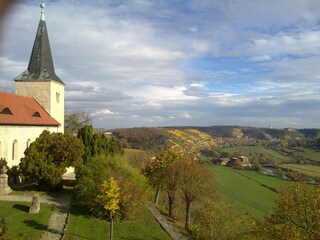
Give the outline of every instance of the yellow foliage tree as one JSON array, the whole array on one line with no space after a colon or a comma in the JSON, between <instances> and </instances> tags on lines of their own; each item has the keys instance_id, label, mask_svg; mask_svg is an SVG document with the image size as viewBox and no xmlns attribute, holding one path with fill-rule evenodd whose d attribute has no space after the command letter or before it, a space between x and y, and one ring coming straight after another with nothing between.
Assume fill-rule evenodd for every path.
<instances>
[{"instance_id":1,"label":"yellow foliage tree","mask_svg":"<svg viewBox=\"0 0 320 240\"><path fill-rule=\"evenodd\" d=\"M282 240L293 239L306 239L304 240L320 239L320 188L301 183L296 183L287 188L282 190L279 194L279 197L276 202L277 204L272 215L267 217L259 224L260 230L267 234L266 239L278 239Z\"/></svg>"},{"instance_id":2,"label":"yellow foliage tree","mask_svg":"<svg viewBox=\"0 0 320 240\"><path fill-rule=\"evenodd\" d=\"M110 240L114 239L113 238L113 217L117 210L119 210L120 206L119 207L120 201L120 188L117 181L116 181L114 177L110 177L109 181L105 180L103 181L100 186L99 193L97 196L97 202L101 204L104 208L105 210L109 211L110 215Z\"/></svg>"}]
</instances>

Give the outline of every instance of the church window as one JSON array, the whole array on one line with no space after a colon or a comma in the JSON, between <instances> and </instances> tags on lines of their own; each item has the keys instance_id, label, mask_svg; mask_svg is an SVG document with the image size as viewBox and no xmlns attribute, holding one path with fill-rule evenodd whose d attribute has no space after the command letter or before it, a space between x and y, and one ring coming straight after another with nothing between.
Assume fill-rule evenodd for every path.
<instances>
[{"instance_id":1,"label":"church window","mask_svg":"<svg viewBox=\"0 0 320 240\"><path fill-rule=\"evenodd\" d=\"M28 148L30 146L31 142L31 141L32 140L28 139L26 144L26 148Z\"/></svg>"},{"instance_id":2,"label":"church window","mask_svg":"<svg viewBox=\"0 0 320 240\"><path fill-rule=\"evenodd\" d=\"M12 148L12 160L17 160L18 158L18 141L16 140L14 140Z\"/></svg>"},{"instance_id":3,"label":"church window","mask_svg":"<svg viewBox=\"0 0 320 240\"><path fill-rule=\"evenodd\" d=\"M0 113L1 114L13 115L11 111L8 107L5 107Z\"/></svg>"},{"instance_id":4,"label":"church window","mask_svg":"<svg viewBox=\"0 0 320 240\"><path fill-rule=\"evenodd\" d=\"M56 102L59 103L60 101L60 93L56 92Z\"/></svg>"},{"instance_id":5,"label":"church window","mask_svg":"<svg viewBox=\"0 0 320 240\"><path fill-rule=\"evenodd\" d=\"M39 112L35 112L32 116L33 117L41 117L40 113Z\"/></svg>"}]
</instances>

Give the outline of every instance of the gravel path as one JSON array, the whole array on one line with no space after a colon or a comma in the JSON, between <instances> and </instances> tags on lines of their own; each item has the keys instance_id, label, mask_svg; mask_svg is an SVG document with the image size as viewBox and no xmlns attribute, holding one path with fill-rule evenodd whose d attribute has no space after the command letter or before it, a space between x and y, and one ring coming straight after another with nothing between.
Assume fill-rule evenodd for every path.
<instances>
[{"instance_id":1,"label":"gravel path","mask_svg":"<svg viewBox=\"0 0 320 240\"><path fill-rule=\"evenodd\" d=\"M71 199L71 194L66 194L58 197L40 196L40 202L45 203L54 204L55 206L54 210L49 219L48 227L46 231L41 236L40 240L60 240L62 239L67 220ZM8 201L29 202L31 205L32 196L20 195L0 195L0 201Z\"/></svg>"},{"instance_id":2,"label":"gravel path","mask_svg":"<svg viewBox=\"0 0 320 240\"><path fill-rule=\"evenodd\" d=\"M152 203L148 202L145 203L145 204L148 209L153 215L160 224L164 229L170 236L173 240L186 240L186 239L171 223L156 209Z\"/></svg>"}]
</instances>

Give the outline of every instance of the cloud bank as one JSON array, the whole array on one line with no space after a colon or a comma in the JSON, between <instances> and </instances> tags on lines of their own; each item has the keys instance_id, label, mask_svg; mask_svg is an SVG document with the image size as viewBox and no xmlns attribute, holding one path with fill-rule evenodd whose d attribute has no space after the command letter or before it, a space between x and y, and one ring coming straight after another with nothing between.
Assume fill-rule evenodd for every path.
<instances>
[{"instance_id":1,"label":"cloud bank","mask_svg":"<svg viewBox=\"0 0 320 240\"><path fill-rule=\"evenodd\" d=\"M316 0L284 0L280 2L265 0L256 1L238 0L183 1L111 0L88 1L82 0L47 0L45 12L50 41L57 75L66 83L66 107L68 112L79 111L86 111L92 116L95 127L115 128L124 127L182 125L247 125L265 127L271 125L275 127L320 127L320 67L320 2ZM39 1L35 0L19 1L7 15L1 34L0 59L0 90L14 91L13 79L26 69L30 55L40 15Z\"/></svg>"}]
</instances>

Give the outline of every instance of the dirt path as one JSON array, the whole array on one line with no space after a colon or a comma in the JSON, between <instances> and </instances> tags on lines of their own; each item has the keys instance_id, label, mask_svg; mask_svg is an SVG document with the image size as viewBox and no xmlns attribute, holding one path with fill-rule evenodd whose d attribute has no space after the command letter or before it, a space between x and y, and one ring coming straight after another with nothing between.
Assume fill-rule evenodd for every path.
<instances>
[{"instance_id":1,"label":"dirt path","mask_svg":"<svg viewBox=\"0 0 320 240\"><path fill-rule=\"evenodd\" d=\"M156 209L152 203L148 202L145 203L145 204L148 209L153 215L160 224L164 229L170 236L173 240L186 240L186 239L171 223Z\"/></svg>"},{"instance_id":2,"label":"dirt path","mask_svg":"<svg viewBox=\"0 0 320 240\"><path fill-rule=\"evenodd\" d=\"M47 231L46 229L39 240L60 240L62 239L67 220L71 199L71 194L67 192L67 194L57 197L44 196L40 196L40 202L47 203L55 205L54 210L49 219ZM8 201L29 202L31 205L32 196L20 195L0 195L0 201Z\"/></svg>"}]
</instances>

